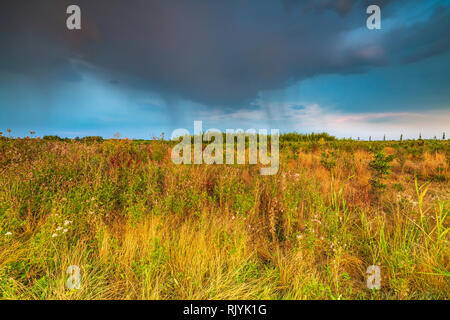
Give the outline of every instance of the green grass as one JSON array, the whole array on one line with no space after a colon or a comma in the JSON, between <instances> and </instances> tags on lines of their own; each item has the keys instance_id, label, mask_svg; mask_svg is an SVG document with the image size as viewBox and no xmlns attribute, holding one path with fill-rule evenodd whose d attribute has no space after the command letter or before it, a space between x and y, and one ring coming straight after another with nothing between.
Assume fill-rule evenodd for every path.
<instances>
[{"instance_id":1,"label":"green grass","mask_svg":"<svg viewBox=\"0 0 450 320\"><path fill-rule=\"evenodd\" d=\"M257 165L174 165L169 158L173 142L86 139L82 140L0 139L0 298L5 299L448 299L450 291L449 266L449 156L448 141L398 141L367 142L335 139L326 135L299 138L292 133L281 138L280 169L276 176L261 176ZM385 187L375 193L370 182L377 175L369 165L380 150L393 157L389 175L382 176ZM366 287L365 271L373 263L381 267L381 290L370 291ZM65 272L71 264L81 268L81 290L68 290L65 285L69 275Z\"/></svg>"}]
</instances>

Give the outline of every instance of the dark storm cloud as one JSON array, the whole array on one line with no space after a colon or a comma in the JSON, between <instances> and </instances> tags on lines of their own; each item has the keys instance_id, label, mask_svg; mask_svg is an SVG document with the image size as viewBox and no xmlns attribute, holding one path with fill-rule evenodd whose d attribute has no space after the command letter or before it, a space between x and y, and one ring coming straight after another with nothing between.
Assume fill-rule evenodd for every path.
<instances>
[{"instance_id":1,"label":"dark storm cloud","mask_svg":"<svg viewBox=\"0 0 450 320\"><path fill-rule=\"evenodd\" d=\"M317 11L328 10L332 10L336 11L339 15L344 15L349 12L350 12L353 6L358 0L283 0L284 5L287 10L291 10L296 7L300 5L304 5L304 8L308 11L314 10Z\"/></svg>"},{"instance_id":2,"label":"dark storm cloud","mask_svg":"<svg viewBox=\"0 0 450 320\"><path fill-rule=\"evenodd\" d=\"M412 63L450 50L450 38L447 31L450 30L450 11L448 6L437 6L432 15L428 21L418 23L411 27L402 27L398 28L389 34L384 41L384 46L390 49L390 52L395 53L395 58L403 63Z\"/></svg>"},{"instance_id":3,"label":"dark storm cloud","mask_svg":"<svg viewBox=\"0 0 450 320\"><path fill-rule=\"evenodd\" d=\"M327 10L331 10L337 13L342 16L344 16L350 12L356 5L359 8L366 8L370 5L377 5L381 7L386 7L390 3L394 1L398 3L406 0L343 0L283 0L284 7L289 11L299 6L303 6L306 11L314 11L319 12Z\"/></svg>"},{"instance_id":4,"label":"dark storm cloud","mask_svg":"<svg viewBox=\"0 0 450 320\"><path fill-rule=\"evenodd\" d=\"M0 55L0 71L22 73L43 81L76 81L88 69L106 77L113 83L154 90L169 97L180 97L213 106L232 106L244 103L254 98L259 91L281 88L290 82L325 73L347 73L362 72L371 66L388 64L401 54L414 60L448 50L448 37L442 29L429 38L426 33L440 30L442 23L448 25L448 6L440 10L447 20L440 19L424 22L419 33L415 33L412 25L393 32L391 38L396 43L387 42L365 48L358 46L342 46L341 34L365 25L365 10L360 10L367 1L337 0L297 1L293 0L267 1L234 0L222 1L200 0L133 0L59 1L53 0L30 1L16 0L2 6L0 24L0 42L3 49ZM65 26L67 4L79 4L82 10L82 31L68 31ZM390 15L389 7L400 1L370 1L386 6L382 14Z\"/></svg>"}]
</instances>

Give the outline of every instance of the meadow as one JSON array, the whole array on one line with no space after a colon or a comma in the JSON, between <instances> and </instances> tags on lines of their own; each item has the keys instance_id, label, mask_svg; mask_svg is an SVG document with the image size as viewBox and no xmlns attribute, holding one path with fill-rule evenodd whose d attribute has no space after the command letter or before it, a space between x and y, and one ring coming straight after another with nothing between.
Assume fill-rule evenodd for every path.
<instances>
[{"instance_id":1,"label":"meadow","mask_svg":"<svg viewBox=\"0 0 450 320\"><path fill-rule=\"evenodd\" d=\"M449 140L360 141L335 138L326 134L309 135L287 134L280 137L280 169L275 176L260 176L258 165L174 165L169 153L174 144L162 139L149 141L91 138L77 139L0 137L0 299L450 299L449 219L450 189L450 153ZM366 285L366 268L372 264L381 267L381 290L369 290ZM70 265L80 266L81 274L80 290L66 288L67 270Z\"/></svg>"}]
</instances>

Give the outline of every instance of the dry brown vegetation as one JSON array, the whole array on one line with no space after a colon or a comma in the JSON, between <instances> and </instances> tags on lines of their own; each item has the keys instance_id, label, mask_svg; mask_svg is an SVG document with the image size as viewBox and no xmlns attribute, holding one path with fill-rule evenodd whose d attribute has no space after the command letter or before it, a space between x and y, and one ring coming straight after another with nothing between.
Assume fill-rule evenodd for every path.
<instances>
[{"instance_id":1,"label":"dry brown vegetation","mask_svg":"<svg viewBox=\"0 0 450 320\"><path fill-rule=\"evenodd\" d=\"M170 160L170 143L162 141L143 142L124 140L110 140L102 142L46 141L39 139L1 139L0 147L0 297L4 299L336 299L448 299L450 290L449 229L449 157L447 141L364 142L342 141L281 142L280 171L274 176L261 176L256 165L174 165ZM379 150L394 157L390 174L382 177L386 188L376 189L371 183L374 173L369 164ZM371 291L366 288L366 267L374 264L381 265L382 289ZM76 264L81 268L81 290L69 290L65 287L67 267Z\"/></svg>"}]
</instances>

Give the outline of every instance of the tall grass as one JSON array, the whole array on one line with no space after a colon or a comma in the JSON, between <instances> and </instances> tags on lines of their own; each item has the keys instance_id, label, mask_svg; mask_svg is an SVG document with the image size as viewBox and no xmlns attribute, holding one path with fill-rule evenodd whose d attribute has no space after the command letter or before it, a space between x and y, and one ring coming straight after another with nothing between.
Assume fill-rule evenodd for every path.
<instances>
[{"instance_id":1,"label":"tall grass","mask_svg":"<svg viewBox=\"0 0 450 320\"><path fill-rule=\"evenodd\" d=\"M366 142L325 140L317 141L287 139L282 145L279 173L275 176L260 176L258 167L253 165L173 165L170 160L170 144L163 141L137 142L126 140L58 141L34 139L0 139L0 298L5 299L448 299L450 293L449 262L449 164L447 140L418 146L411 142ZM386 188L374 198L370 181L372 174L369 164L379 149L395 155L390 176L385 179ZM381 290L370 291L366 288L365 273L368 265L381 266ZM68 290L65 285L70 264L81 267L81 290ZM323 152L333 154L333 160L323 161Z\"/></svg>"}]
</instances>

